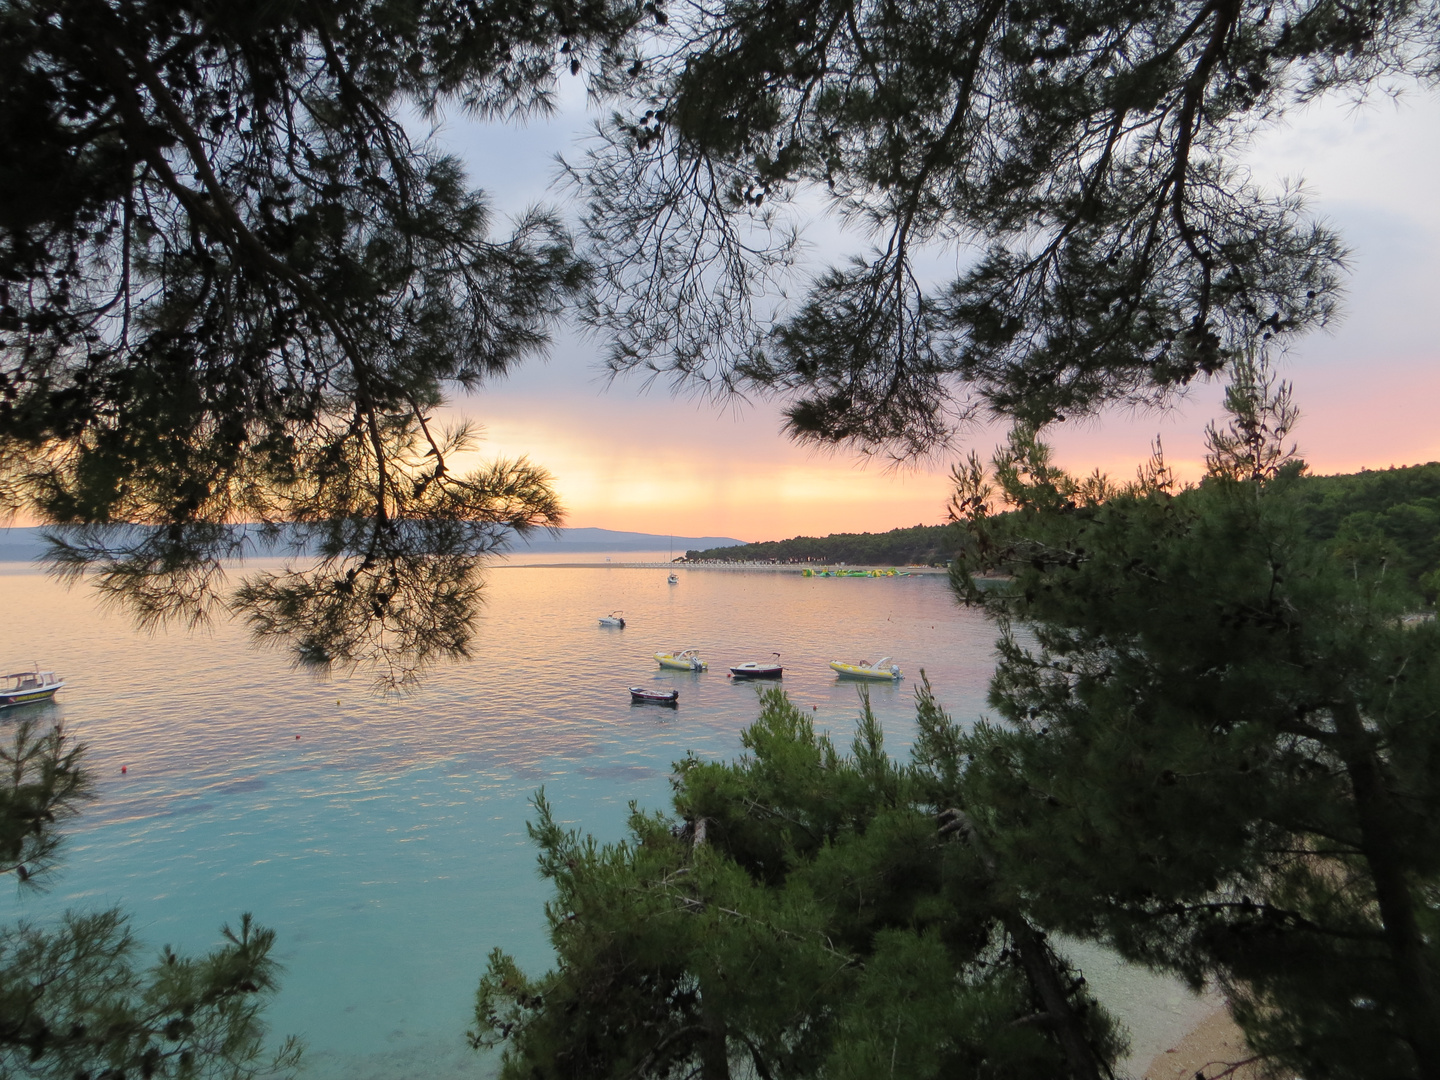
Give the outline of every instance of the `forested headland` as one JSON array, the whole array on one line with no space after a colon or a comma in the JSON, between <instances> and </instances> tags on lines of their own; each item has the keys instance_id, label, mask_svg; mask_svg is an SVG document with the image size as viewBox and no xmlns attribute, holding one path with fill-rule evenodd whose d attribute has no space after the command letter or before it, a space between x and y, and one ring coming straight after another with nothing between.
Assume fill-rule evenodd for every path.
<instances>
[{"instance_id":1,"label":"forested headland","mask_svg":"<svg viewBox=\"0 0 1440 1080\"><path fill-rule=\"evenodd\" d=\"M1299 486L1299 505L1311 540L1337 541L1340 554L1360 546L1380 552L1392 569L1418 584L1432 603L1440 586L1440 461L1425 464L1346 474L1302 477ZM789 539L686 552L689 560L842 563L854 565L943 565L954 559L962 533L952 524L901 528L879 533L836 533L821 537L800 536Z\"/></svg>"},{"instance_id":2,"label":"forested headland","mask_svg":"<svg viewBox=\"0 0 1440 1080\"><path fill-rule=\"evenodd\" d=\"M952 524L930 526L920 525L877 533L838 533L820 537L801 536L784 540L760 542L738 546L686 551L686 559L737 562L772 561L787 562L844 563L855 565L945 565L953 557L959 534Z\"/></svg>"}]
</instances>

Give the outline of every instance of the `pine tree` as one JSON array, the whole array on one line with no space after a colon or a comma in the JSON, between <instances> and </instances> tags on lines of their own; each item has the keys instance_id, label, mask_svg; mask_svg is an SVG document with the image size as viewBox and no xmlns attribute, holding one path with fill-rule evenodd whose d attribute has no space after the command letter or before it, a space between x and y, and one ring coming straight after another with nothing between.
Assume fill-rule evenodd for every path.
<instances>
[{"instance_id":1,"label":"pine tree","mask_svg":"<svg viewBox=\"0 0 1440 1080\"><path fill-rule=\"evenodd\" d=\"M1310 1077L1440 1076L1440 964L1435 897L1440 880L1440 627L1405 617L1423 602L1403 574L1386 574L1383 553L1306 535L1300 462L1285 460L1284 437L1294 417L1285 393L1251 363L1236 373L1230 427L1211 431L1210 474L1198 487L1177 491L1152 477L1122 490L1068 478L1049 465L1042 445L1022 435L997 461L998 491L1010 514L985 514L984 493L971 484L970 545L955 577L966 597L995 611L1006 633L990 699L1000 715L955 744L966 760L951 788L1043 925L1108 941L1137 961L1173 970L1195 984L1218 979L1255 1050ZM1014 575L1008 587L980 592L967 574L982 567Z\"/></svg>"},{"instance_id":2,"label":"pine tree","mask_svg":"<svg viewBox=\"0 0 1440 1080\"><path fill-rule=\"evenodd\" d=\"M850 754L845 757L777 687L762 695L760 718L741 737L750 754L734 764L687 760L678 764L673 816L632 811L629 841L604 846L558 826L541 794L531 832L557 896L546 908L558 966L532 979L497 949L479 988L472 1041L478 1046L505 1046L502 1077L697 1077L712 1080L748 1073L764 1078L982 1075L1009 1078L1102 1077L1123 1045L1110 1022L994 878L984 853L922 799L913 774L890 761L867 700ZM921 708L930 726L943 733L949 722L927 695Z\"/></svg>"},{"instance_id":3,"label":"pine tree","mask_svg":"<svg viewBox=\"0 0 1440 1080\"><path fill-rule=\"evenodd\" d=\"M1433 86L1439 68L1435 3L1388 0L1361 6L1318 0L1188 0L1172 3L1083 0L845 2L841 0L733 0L717 7L676 8L640 60L613 78L631 96L572 169L598 274L585 309L591 322L615 335L611 368L665 373L719 392L751 389L785 396L791 435L905 456L936 450L973 416L995 413L1039 424L1119 400L1147 403L1223 369L1250 346L1290 339L1332 318L1345 263L1342 240L1309 212L1300 189L1263 191L1240 160L1255 134L1316 97ZM797 278L797 223L822 204L868 245L852 258ZM924 267L942 258L960 267L953 280L929 282Z\"/></svg>"},{"instance_id":4,"label":"pine tree","mask_svg":"<svg viewBox=\"0 0 1440 1080\"><path fill-rule=\"evenodd\" d=\"M533 210L497 237L483 194L469 189L458 163L404 122L407 110L433 113L444 102L500 118L547 108L559 70L600 64L644 13L622 3L299 2L261 5L97 0L18 0L0 7L0 517L19 512L62 527L53 559L67 575L94 574L105 593L129 603L143 623L172 618L201 622L218 608L238 607L262 638L288 642L305 663L376 663L382 682L402 684L435 655L465 655L472 630L479 558L511 536L559 523L562 513L545 472L521 458L463 474L453 462L474 443L467 430L444 431L435 415L449 388L477 388L545 347L553 320L587 273L556 215ZM253 576L235 596L226 592L223 561L257 548L320 558L304 570Z\"/></svg>"}]
</instances>

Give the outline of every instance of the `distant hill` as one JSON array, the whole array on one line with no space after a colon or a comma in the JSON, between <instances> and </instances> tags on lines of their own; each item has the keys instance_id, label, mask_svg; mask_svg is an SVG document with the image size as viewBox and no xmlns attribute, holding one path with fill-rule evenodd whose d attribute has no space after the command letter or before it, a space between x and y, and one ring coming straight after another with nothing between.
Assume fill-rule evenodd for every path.
<instances>
[{"instance_id":1,"label":"distant hill","mask_svg":"<svg viewBox=\"0 0 1440 1080\"><path fill-rule=\"evenodd\" d=\"M41 528L26 528L6 527L0 529L0 562L30 562L38 559L43 552L45 546L40 538Z\"/></svg>"},{"instance_id":2,"label":"distant hill","mask_svg":"<svg viewBox=\"0 0 1440 1080\"><path fill-rule=\"evenodd\" d=\"M953 525L917 526L880 533L839 533L820 538L803 536L792 539L685 551L688 558L694 560L808 562L831 564L843 562L852 565L946 565L953 557L958 532Z\"/></svg>"},{"instance_id":3,"label":"distant hill","mask_svg":"<svg viewBox=\"0 0 1440 1080\"><path fill-rule=\"evenodd\" d=\"M528 543L515 544L513 551L547 554L610 552L663 552L673 549L677 555L691 547L716 549L745 544L742 540L724 537L690 537L618 531L583 527L562 529L558 538L544 532L533 535ZM33 562L41 556L45 549L40 527L0 528L0 562Z\"/></svg>"},{"instance_id":4,"label":"distant hill","mask_svg":"<svg viewBox=\"0 0 1440 1080\"><path fill-rule=\"evenodd\" d=\"M723 549L746 543L742 540L724 537L688 537L617 531L595 528L567 528L561 530L561 538L555 539L542 532L533 535L528 543L517 544L515 550L541 553L586 552L666 551L672 548L678 556L691 547L714 549Z\"/></svg>"}]
</instances>

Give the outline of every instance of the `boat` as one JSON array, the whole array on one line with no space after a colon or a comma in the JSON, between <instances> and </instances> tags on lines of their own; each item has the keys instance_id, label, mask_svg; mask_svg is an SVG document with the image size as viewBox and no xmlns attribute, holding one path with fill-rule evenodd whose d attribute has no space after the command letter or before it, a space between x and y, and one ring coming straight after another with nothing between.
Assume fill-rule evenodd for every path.
<instances>
[{"instance_id":1,"label":"boat","mask_svg":"<svg viewBox=\"0 0 1440 1080\"><path fill-rule=\"evenodd\" d=\"M632 703L644 703L675 706L678 701L679 691L674 689L668 690L659 690L640 687L629 687Z\"/></svg>"},{"instance_id":2,"label":"boat","mask_svg":"<svg viewBox=\"0 0 1440 1080\"><path fill-rule=\"evenodd\" d=\"M700 658L698 650L692 648L663 653L659 652L655 653L654 657L661 667L670 669L697 672L708 670L708 664Z\"/></svg>"},{"instance_id":3,"label":"boat","mask_svg":"<svg viewBox=\"0 0 1440 1080\"><path fill-rule=\"evenodd\" d=\"M678 575L672 572L668 576L668 584L675 585L679 583Z\"/></svg>"},{"instance_id":4,"label":"boat","mask_svg":"<svg viewBox=\"0 0 1440 1080\"><path fill-rule=\"evenodd\" d=\"M887 656L873 664L864 660L853 663L838 660L830 662L830 667L843 677L883 680L897 680L902 677L901 668L891 663L891 658Z\"/></svg>"},{"instance_id":5,"label":"boat","mask_svg":"<svg viewBox=\"0 0 1440 1080\"><path fill-rule=\"evenodd\" d=\"M776 662L746 662L730 667L729 671L732 677L750 679L781 679L783 674L783 668L779 663L779 652L773 654Z\"/></svg>"},{"instance_id":6,"label":"boat","mask_svg":"<svg viewBox=\"0 0 1440 1080\"><path fill-rule=\"evenodd\" d=\"M626 624L621 611L614 611L610 615L599 618L599 625L607 627L613 627L624 628Z\"/></svg>"},{"instance_id":7,"label":"boat","mask_svg":"<svg viewBox=\"0 0 1440 1080\"><path fill-rule=\"evenodd\" d=\"M50 700L66 683L53 672L39 671L38 664L34 670L0 676L0 709L8 707Z\"/></svg>"}]
</instances>

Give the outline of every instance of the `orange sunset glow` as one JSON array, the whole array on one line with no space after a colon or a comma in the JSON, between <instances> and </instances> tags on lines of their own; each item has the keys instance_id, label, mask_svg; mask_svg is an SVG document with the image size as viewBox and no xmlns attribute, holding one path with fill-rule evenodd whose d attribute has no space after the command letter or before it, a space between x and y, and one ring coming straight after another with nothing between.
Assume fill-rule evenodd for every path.
<instances>
[{"instance_id":1,"label":"orange sunset glow","mask_svg":"<svg viewBox=\"0 0 1440 1080\"><path fill-rule=\"evenodd\" d=\"M949 455L899 468L843 450L816 452L784 437L778 403L706 402L623 377L609 384L601 370L603 343L562 333L547 360L527 363L510 378L456 402L452 411L484 429L482 455L526 455L551 470L573 526L761 540L844 531L874 531L944 520L950 463L971 446L987 456L1001 435L999 428L968 431ZM1347 295L1339 324L1304 339L1276 360L1279 374L1292 382L1303 417L1295 441L1314 472L1332 473L1440 460L1440 331L1436 300L1440 290L1440 213L1430 188L1440 169L1440 100L1375 102L1358 109L1339 103L1306 109L1256 143L1250 159L1255 179L1275 187L1303 178L1313 208L1341 232L1351 249ZM1061 463L1073 471L1130 476L1157 435L1179 476L1193 480L1203 471L1204 425L1220 413L1221 387L1196 385L1164 412L1114 410L1097 418L1058 425L1047 434ZM444 134L499 210L513 211L536 201L554 171L549 155L564 150L587 122L583 102L570 102L551 123L524 129L483 127L457 122ZM811 271L864 247L866 237L825 231L811 251ZM935 260L937 276L946 273L944 256Z\"/></svg>"}]
</instances>

